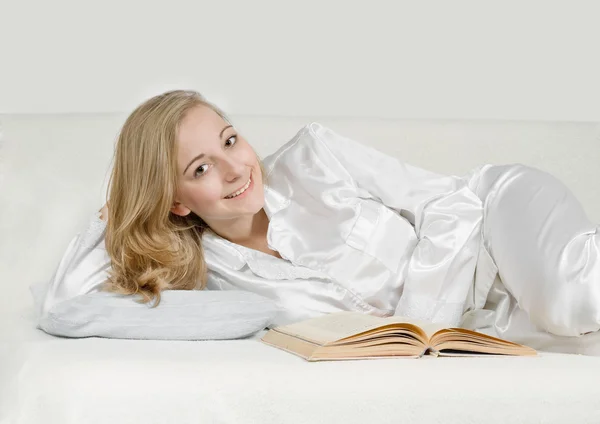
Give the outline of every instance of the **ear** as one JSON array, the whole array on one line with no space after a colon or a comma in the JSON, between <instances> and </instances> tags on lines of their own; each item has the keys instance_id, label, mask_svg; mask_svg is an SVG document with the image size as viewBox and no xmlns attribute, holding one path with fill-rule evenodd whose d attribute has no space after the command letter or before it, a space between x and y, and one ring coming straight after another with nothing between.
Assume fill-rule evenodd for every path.
<instances>
[{"instance_id":1,"label":"ear","mask_svg":"<svg viewBox=\"0 0 600 424\"><path fill-rule=\"evenodd\" d=\"M179 202L174 202L173 206L170 209L171 212L179 216L186 216L190 214L191 210Z\"/></svg>"}]
</instances>

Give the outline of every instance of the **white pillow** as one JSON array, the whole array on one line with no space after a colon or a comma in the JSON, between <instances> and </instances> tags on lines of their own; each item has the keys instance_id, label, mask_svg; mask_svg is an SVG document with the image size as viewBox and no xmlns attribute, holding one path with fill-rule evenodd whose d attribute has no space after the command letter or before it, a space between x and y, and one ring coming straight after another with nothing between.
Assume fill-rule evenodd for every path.
<instances>
[{"instance_id":1,"label":"white pillow","mask_svg":"<svg viewBox=\"0 0 600 424\"><path fill-rule=\"evenodd\" d=\"M105 292L93 293L77 296L57 304L44 316L40 318L38 326L47 333L59 336L79 338L92 336L125 339L194 340L212 340L235 339L249 336L267 327L276 315L278 308L274 301L251 292L237 291L182 290L166 290L161 293L161 303L155 308L136 302L134 297Z\"/></svg>"}]
</instances>

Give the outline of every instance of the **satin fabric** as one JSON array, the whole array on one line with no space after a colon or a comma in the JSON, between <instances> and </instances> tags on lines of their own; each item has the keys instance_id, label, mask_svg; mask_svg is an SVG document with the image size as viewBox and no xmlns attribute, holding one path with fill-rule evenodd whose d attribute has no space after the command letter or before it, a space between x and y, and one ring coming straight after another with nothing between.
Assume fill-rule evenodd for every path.
<instances>
[{"instance_id":1,"label":"satin fabric","mask_svg":"<svg viewBox=\"0 0 600 424\"><path fill-rule=\"evenodd\" d=\"M475 192L484 202L483 242L493 257L499 271L488 294L486 305L480 310L474 310L463 317L463 326L488 330L501 337L519 341L545 338L541 333L545 332L560 336L575 336L598 331L600 327L600 237L598 225L591 222L579 202L565 185L552 175L537 169L518 164L497 166L485 165L475 173L471 182Z\"/></svg>"},{"instance_id":2,"label":"satin fabric","mask_svg":"<svg viewBox=\"0 0 600 424\"><path fill-rule=\"evenodd\" d=\"M90 218L87 228L72 239L64 253L52 277L46 282L41 282L37 284L33 284L30 288L34 301L36 313L40 321L48 315L54 306L62 302L83 294L98 292L108 277L111 265L111 260L105 248L104 236L106 227L106 223L99 218L99 212ZM70 319L67 315L64 319Z\"/></svg>"},{"instance_id":3,"label":"satin fabric","mask_svg":"<svg viewBox=\"0 0 600 424\"><path fill-rule=\"evenodd\" d=\"M209 284L211 288L251 290L279 300L285 312L277 319L279 324L339 310L356 310L382 316L393 314L458 325L465 308L485 304L486 293L494 279L495 268L491 260L478 262L482 269L475 275L481 244L482 201L469 187L467 178L439 175L404 163L335 132L317 123L312 123L301 129L296 136L264 161L268 176L268 186L265 191L265 210L270 219L267 238L270 248L278 251L284 259L279 259L236 245L210 233L205 234L203 245L210 271Z\"/></svg>"},{"instance_id":4,"label":"satin fabric","mask_svg":"<svg viewBox=\"0 0 600 424\"><path fill-rule=\"evenodd\" d=\"M543 334L574 336L600 329L600 276L598 227L588 220L579 203L562 183L547 173L523 165L481 166L462 177L439 175L402 162L337 133L315 122L302 128L295 137L263 161L268 174L264 208L270 220L267 238L270 248L278 251L283 259L237 245L207 231L202 242L208 267L208 288L215 290L243 289L275 299L282 308L272 327L330 312L352 310L382 316L394 314L462 326L517 341ZM71 242L56 272L44 290L42 315L54 305L80 294L97 291L111 264L104 248L103 222L94 216L89 228Z\"/></svg>"}]
</instances>

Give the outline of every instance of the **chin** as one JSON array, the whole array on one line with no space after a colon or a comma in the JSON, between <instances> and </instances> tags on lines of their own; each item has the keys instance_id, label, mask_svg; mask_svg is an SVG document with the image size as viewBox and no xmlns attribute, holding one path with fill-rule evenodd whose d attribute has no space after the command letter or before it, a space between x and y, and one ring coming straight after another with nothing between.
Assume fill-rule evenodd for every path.
<instances>
[{"instance_id":1,"label":"chin","mask_svg":"<svg viewBox=\"0 0 600 424\"><path fill-rule=\"evenodd\" d=\"M262 198L257 198L255 201L253 198L253 202L249 206L250 211L255 214L259 212L264 206L264 196L263 194ZM262 191L261 189L261 193L262 195ZM254 193L257 194L259 193Z\"/></svg>"}]
</instances>

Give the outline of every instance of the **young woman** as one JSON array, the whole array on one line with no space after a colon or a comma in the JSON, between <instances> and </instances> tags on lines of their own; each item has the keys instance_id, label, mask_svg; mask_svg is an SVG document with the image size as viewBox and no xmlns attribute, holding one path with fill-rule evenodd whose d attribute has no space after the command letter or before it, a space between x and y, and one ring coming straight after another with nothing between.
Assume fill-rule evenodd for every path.
<instances>
[{"instance_id":1,"label":"young woman","mask_svg":"<svg viewBox=\"0 0 600 424\"><path fill-rule=\"evenodd\" d=\"M600 329L600 241L596 226L588 220L579 203L562 183L545 172L521 165L481 166L463 177L440 175L408 165L313 122L305 126L288 142L261 162L252 148L222 112L194 91L171 91L144 102L126 120L116 146L114 169L110 180L109 201L86 231L73 240L46 292L43 308L45 312L63 300L100 290L142 295L146 300L159 302L161 290L249 290L275 300L283 310L276 325L340 310L352 310L382 316L394 314L456 325L502 327L516 310L526 314L533 325L556 335L575 336Z\"/></svg>"}]
</instances>

